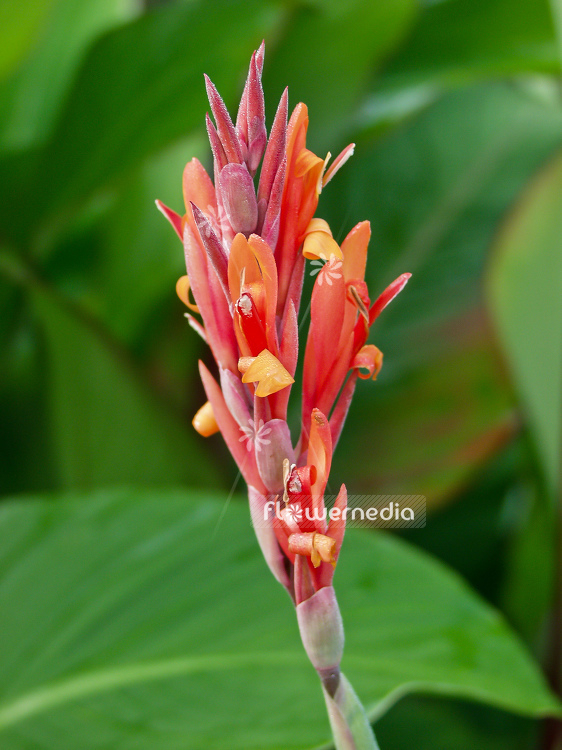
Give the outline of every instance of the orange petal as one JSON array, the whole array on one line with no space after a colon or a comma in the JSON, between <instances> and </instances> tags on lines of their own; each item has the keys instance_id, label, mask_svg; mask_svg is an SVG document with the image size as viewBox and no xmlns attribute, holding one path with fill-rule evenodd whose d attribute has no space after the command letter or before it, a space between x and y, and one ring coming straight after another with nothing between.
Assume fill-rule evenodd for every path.
<instances>
[{"instance_id":1,"label":"orange petal","mask_svg":"<svg viewBox=\"0 0 562 750\"><path fill-rule=\"evenodd\" d=\"M310 233L318 231L326 233L333 237L329 223L323 219L315 217L311 219L305 232L305 236Z\"/></svg>"},{"instance_id":2,"label":"orange petal","mask_svg":"<svg viewBox=\"0 0 562 750\"><path fill-rule=\"evenodd\" d=\"M316 408L312 410L309 442L307 460L307 464L314 466L317 471L317 476L312 488L312 496L323 496L330 470L332 455L332 446L330 426L327 418L320 410Z\"/></svg>"},{"instance_id":3,"label":"orange petal","mask_svg":"<svg viewBox=\"0 0 562 750\"><path fill-rule=\"evenodd\" d=\"M246 287L263 283L258 262L246 238L243 234L237 233L234 238L231 247L228 262L228 276L229 290L233 304L238 300L242 293L241 284L242 280L246 291Z\"/></svg>"},{"instance_id":4,"label":"orange petal","mask_svg":"<svg viewBox=\"0 0 562 750\"><path fill-rule=\"evenodd\" d=\"M307 148L303 148L299 153L296 160L295 169L295 177L302 177L308 172L316 167L317 169L320 165L324 166L324 161Z\"/></svg>"},{"instance_id":5,"label":"orange petal","mask_svg":"<svg viewBox=\"0 0 562 750\"><path fill-rule=\"evenodd\" d=\"M320 259L328 261L334 257L343 261L343 255L341 249L331 235L323 231L314 231L308 233L305 237L303 247L303 254L306 259Z\"/></svg>"},{"instance_id":6,"label":"orange petal","mask_svg":"<svg viewBox=\"0 0 562 750\"><path fill-rule=\"evenodd\" d=\"M216 421L211 403L208 400L197 412L192 421L192 425L198 433L205 437L212 435L219 431L219 428Z\"/></svg>"},{"instance_id":7,"label":"orange petal","mask_svg":"<svg viewBox=\"0 0 562 750\"><path fill-rule=\"evenodd\" d=\"M335 556L336 546L336 541L329 536L317 533L315 534L313 544L314 548L323 562L330 562L335 568L336 560Z\"/></svg>"},{"instance_id":8,"label":"orange petal","mask_svg":"<svg viewBox=\"0 0 562 750\"><path fill-rule=\"evenodd\" d=\"M346 280L355 279L364 279L365 273L368 245L371 233L369 221L364 221L357 224L348 234L343 242L341 247L344 259L343 266L343 272Z\"/></svg>"},{"instance_id":9,"label":"orange petal","mask_svg":"<svg viewBox=\"0 0 562 750\"><path fill-rule=\"evenodd\" d=\"M189 292L191 288L189 278L186 274L177 280L176 287L176 292L179 298L188 308L197 313L200 313L200 311L196 304L192 303L189 298Z\"/></svg>"},{"instance_id":10,"label":"orange petal","mask_svg":"<svg viewBox=\"0 0 562 750\"><path fill-rule=\"evenodd\" d=\"M295 381L278 359L268 350L264 349L251 363L245 370L242 380L243 383L257 382L258 385L255 392L258 397L264 397L272 394L286 387ZM247 359L245 358L244 367L246 363Z\"/></svg>"},{"instance_id":11,"label":"orange petal","mask_svg":"<svg viewBox=\"0 0 562 750\"><path fill-rule=\"evenodd\" d=\"M375 380L382 367L383 359L383 353L375 345L364 345L356 355L351 365L352 369L357 369L359 377L363 379L367 379L371 378Z\"/></svg>"},{"instance_id":12,"label":"orange petal","mask_svg":"<svg viewBox=\"0 0 562 750\"><path fill-rule=\"evenodd\" d=\"M315 532L307 532L303 533L294 533L289 536L288 543L288 548L291 553L310 557L311 561L316 569L323 562L331 563L335 568L336 560L335 554L337 545L335 540L328 536Z\"/></svg>"}]
</instances>

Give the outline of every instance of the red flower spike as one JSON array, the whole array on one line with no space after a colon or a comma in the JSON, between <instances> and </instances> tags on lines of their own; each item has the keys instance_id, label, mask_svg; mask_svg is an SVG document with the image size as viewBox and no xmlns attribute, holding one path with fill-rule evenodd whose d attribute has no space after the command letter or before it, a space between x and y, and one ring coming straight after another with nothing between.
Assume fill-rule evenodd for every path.
<instances>
[{"instance_id":1,"label":"red flower spike","mask_svg":"<svg viewBox=\"0 0 562 750\"><path fill-rule=\"evenodd\" d=\"M213 181L196 158L186 165L182 179L186 213L182 216L157 201L158 207L183 241L187 272L177 283L178 296L193 312L201 314L202 324L187 312L188 324L208 342L220 374L220 385L201 362L200 373L208 400L194 418L194 427L205 436L219 430L248 485L251 516L262 552L272 572L294 600L304 647L321 680L337 747L376 746L356 695L340 671L343 642L343 627L332 582L345 531L347 492L343 484L328 519L324 500L334 448L339 439L358 379L375 378L382 364L382 352L367 342L370 327L387 304L402 290L410 275L404 273L371 304L364 273L370 233L368 221L355 225L339 248L326 221L314 217L320 193L355 150L350 143L329 166L330 154L322 158L307 149L308 110L299 103L288 120L288 94L284 90L267 140L262 82L264 44L252 56L235 126L217 90L208 77L204 78L215 123L205 117L213 158ZM301 422L304 426L295 449L287 421L287 405L297 366L299 343L298 318L306 259L321 266L312 293L310 323L304 355ZM263 159L257 193L253 178Z\"/></svg>"}]
</instances>

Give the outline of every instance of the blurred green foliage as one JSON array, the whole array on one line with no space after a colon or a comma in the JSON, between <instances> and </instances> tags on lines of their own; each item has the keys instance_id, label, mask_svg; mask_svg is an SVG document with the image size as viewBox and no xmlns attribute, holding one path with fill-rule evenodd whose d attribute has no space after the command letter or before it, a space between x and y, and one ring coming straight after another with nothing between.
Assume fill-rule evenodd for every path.
<instances>
[{"instance_id":1,"label":"blurred green foliage","mask_svg":"<svg viewBox=\"0 0 562 750\"><path fill-rule=\"evenodd\" d=\"M238 0L163 2L147 8L137 0L32 0L19 6L1 0L0 17L0 488L3 495L132 485L207 487L226 495L237 474L219 436L205 441L192 431L189 420L204 399L195 364L206 350L187 325L173 287L184 266L180 244L153 205L156 197L181 211L181 171L192 155L210 163L204 136L204 71L211 76L231 108L238 99L251 51L266 38L264 82L269 123L285 84L293 104L305 100L310 111L309 146L322 155L356 141L355 157L321 195L319 210L340 240L358 220L370 219L373 231L367 275L372 295L404 270L414 273L407 289L378 321L372 338L386 356L377 384L361 382L336 455L331 482L345 481L352 492L425 494L433 511L425 530L408 533L409 539L456 568L515 625L559 689L562 664L553 662L560 639L560 531L562 336L562 99L558 0L378 0ZM546 748L540 728L466 706L436 700L403 702L381 725L387 746L412 747L405 724L440 723L442 747Z\"/></svg>"}]
</instances>

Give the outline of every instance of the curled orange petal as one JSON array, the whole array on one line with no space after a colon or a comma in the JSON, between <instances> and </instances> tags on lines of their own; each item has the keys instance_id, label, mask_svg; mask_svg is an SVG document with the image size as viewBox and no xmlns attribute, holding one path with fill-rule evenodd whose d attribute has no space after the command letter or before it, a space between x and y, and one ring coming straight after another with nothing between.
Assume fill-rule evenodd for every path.
<instances>
[{"instance_id":1,"label":"curled orange petal","mask_svg":"<svg viewBox=\"0 0 562 750\"><path fill-rule=\"evenodd\" d=\"M310 233L318 231L326 233L333 237L332 232L328 222L320 218L316 217L311 219L305 231L305 236Z\"/></svg>"},{"instance_id":2,"label":"curled orange petal","mask_svg":"<svg viewBox=\"0 0 562 750\"><path fill-rule=\"evenodd\" d=\"M189 298L189 294L191 286L188 275L184 275L177 280L176 287L176 292L179 298L188 308L197 313L200 313L199 309L196 304L192 303Z\"/></svg>"},{"instance_id":3,"label":"curled orange petal","mask_svg":"<svg viewBox=\"0 0 562 750\"><path fill-rule=\"evenodd\" d=\"M324 166L324 161L307 148L303 148L299 153L296 160L295 169L295 176L299 177L303 176L312 169L317 168L321 165Z\"/></svg>"},{"instance_id":4,"label":"curled orange petal","mask_svg":"<svg viewBox=\"0 0 562 750\"><path fill-rule=\"evenodd\" d=\"M337 242L333 239L331 235L324 231L306 231L308 232L305 236L303 246L303 254L305 258L317 260L320 259L328 261L333 257L343 261L343 254Z\"/></svg>"},{"instance_id":5,"label":"curled orange petal","mask_svg":"<svg viewBox=\"0 0 562 750\"><path fill-rule=\"evenodd\" d=\"M351 367L353 369L357 369L359 377L363 379L367 379L371 378L375 380L382 367L383 359L383 353L375 345L364 345L354 358Z\"/></svg>"}]
</instances>

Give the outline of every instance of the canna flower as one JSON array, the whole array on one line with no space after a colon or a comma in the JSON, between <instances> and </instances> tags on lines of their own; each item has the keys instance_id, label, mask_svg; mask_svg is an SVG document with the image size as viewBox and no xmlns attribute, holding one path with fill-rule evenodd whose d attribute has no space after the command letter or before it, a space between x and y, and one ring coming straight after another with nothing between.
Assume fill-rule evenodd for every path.
<instances>
[{"instance_id":1,"label":"canna flower","mask_svg":"<svg viewBox=\"0 0 562 750\"><path fill-rule=\"evenodd\" d=\"M343 627L332 583L345 532L346 487L342 485L328 523L324 499L334 450L342 430L358 378L375 378L382 367L382 352L368 341L370 328L387 304L403 289L410 275L403 274L372 302L364 279L370 230L368 221L356 225L339 246L326 221L315 216L321 191L353 153L354 143L347 146L329 167L330 153L323 159L306 148L308 113L305 104L298 104L288 120L288 93L283 91L268 137L261 80L264 58L264 44L253 55L235 123L211 80L204 77L212 115L205 118L213 159L213 179L196 158L187 163L183 175L184 215L156 202L183 243L187 274L177 282L176 293L188 309L187 321L209 346L216 366L216 377L201 361L198 366L208 400L193 418L193 426L204 437L220 431L247 484L251 515L260 547L272 572L294 601L305 650L321 678L337 748L357 748L348 713L361 714L362 706L338 668L343 649ZM306 260L317 266L310 310L310 326L304 350L300 436L294 445L287 421L287 409L299 357L298 319ZM360 736L372 739L361 747L377 747L366 719Z\"/></svg>"}]
</instances>

